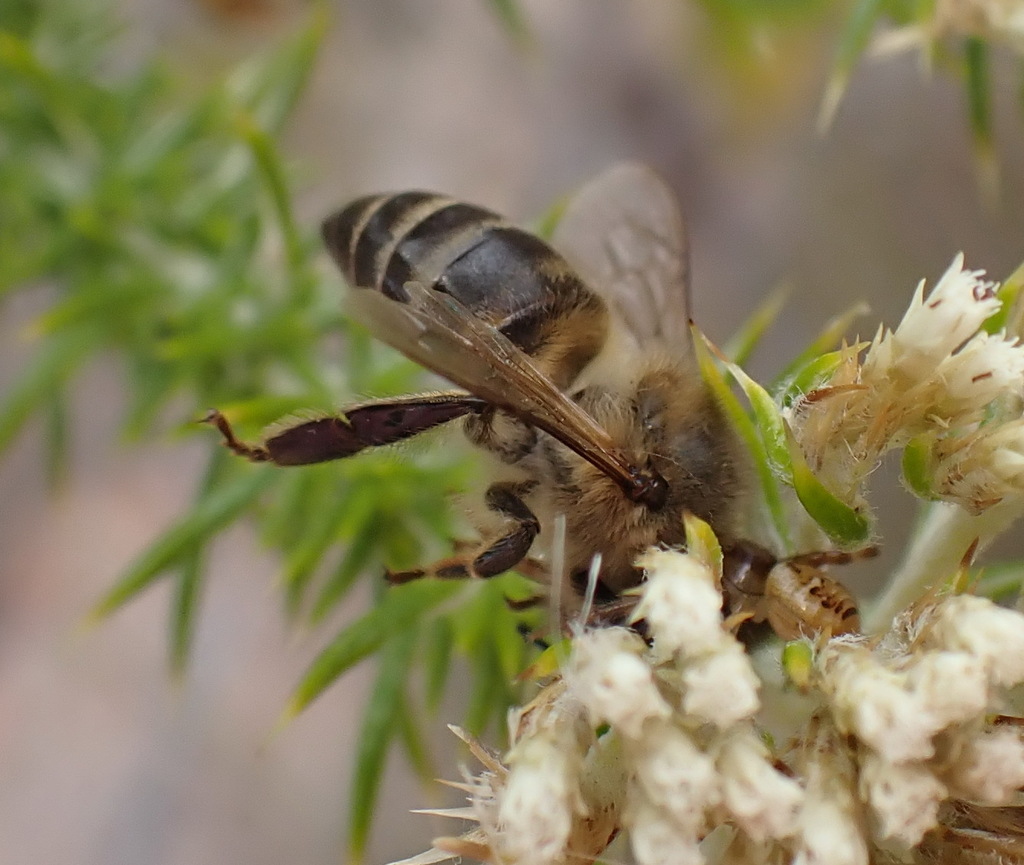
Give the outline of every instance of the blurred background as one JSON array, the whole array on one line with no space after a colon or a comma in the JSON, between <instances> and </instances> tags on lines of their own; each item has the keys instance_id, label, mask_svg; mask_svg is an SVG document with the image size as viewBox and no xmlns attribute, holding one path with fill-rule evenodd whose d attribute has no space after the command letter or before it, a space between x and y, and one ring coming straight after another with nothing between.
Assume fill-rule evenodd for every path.
<instances>
[{"instance_id":1,"label":"blurred background","mask_svg":"<svg viewBox=\"0 0 1024 865\"><path fill-rule=\"evenodd\" d=\"M814 124L847 5L825 5L812 17L738 47L722 32L712 0L524 1L518 4L529 32L519 39L486 0L337 0L312 81L285 134L285 150L299 174L298 214L310 224L359 193L408 188L437 189L526 221L617 159L651 163L676 187L692 231L695 316L712 338L724 341L766 292L784 282L793 290L787 309L750 366L756 378L770 376L831 317L861 298L872 304L861 333L898 321L919 278L937 279L961 249L969 266L1003 279L1024 259L1024 155L1015 71L995 56L995 144L1002 176L999 201L986 201L979 191L961 85L943 75L927 76L917 54L867 59L858 66L831 129L819 135ZM72 472L55 495L46 488L38 426L30 425L0 463L0 857L9 863L199 865L339 862L346 852L344 823L353 744L369 680L367 664L345 677L294 722L275 727L295 682L327 634L288 627L275 589L277 563L244 528L228 532L215 549L189 671L175 682L166 670L167 594L160 585L99 626L83 628L84 614L127 564L185 508L212 443L208 434L122 446L117 427L124 400L119 369L100 361L75 385ZM309 6L285 0L122 0L124 69L153 52L198 89L253 52L266 50L303 22ZM391 761L367 859L378 863L414 854L451 827L406 812L435 802L403 766ZM32 292L10 296L0 308L0 387L8 386L29 354L21 333L47 298ZM882 471L876 486L882 544L899 550L910 501ZM443 710L430 734L436 745L447 748ZM356 611L368 596L358 593L348 604Z\"/></svg>"}]
</instances>

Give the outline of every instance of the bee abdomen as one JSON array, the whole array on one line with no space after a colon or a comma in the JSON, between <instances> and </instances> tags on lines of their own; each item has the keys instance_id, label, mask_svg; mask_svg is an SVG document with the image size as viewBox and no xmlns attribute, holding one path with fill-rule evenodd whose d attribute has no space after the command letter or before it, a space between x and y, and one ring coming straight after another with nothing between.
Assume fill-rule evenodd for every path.
<instances>
[{"instance_id":1,"label":"bee abdomen","mask_svg":"<svg viewBox=\"0 0 1024 865\"><path fill-rule=\"evenodd\" d=\"M325 240L346 278L354 287L375 289L396 300L408 299L403 285L411 280L433 286L448 266L481 242L490 226L501 223L500 217L481 208L456 202L432 193L414 191L390 195L378 195L359 199L325 221L323 229Z\"/></svg>"},{"instance_id":2,"label":"bee abdomen","mask_svg":"<svg viewBox=\"0 0 1024 865\"><path fill-rule=\"evenodd\" d=\"M855 599L844 586L817 568L792 562L783 562L773 567L766 584L764 601L766 618L779 636L787 640L819 632L826 632L832 636L860 632L860 618Z\"/></svg>"},{"instance_id":3,"label":"bee abdomen","mask_svg":"<svg viewBox=\"0 0 1024 865\"><path fill-rule=\"evenodd\" d=\"M500 330L522 350L535 356L551 343L552 321L567 327L572 319L587 319L571 349L552 345L557 371L549 370L560 385L568 382L594 356L604 340L606 311L603 302L588 288L559 254L537 237L512 225L491 211L428 192L407 192L360 198L326 220L322 228L325 242L352 287L373 289L399 302L409 299L404 285L414 281L451 295L475 315Z\"/></svg>"}]
</instances>

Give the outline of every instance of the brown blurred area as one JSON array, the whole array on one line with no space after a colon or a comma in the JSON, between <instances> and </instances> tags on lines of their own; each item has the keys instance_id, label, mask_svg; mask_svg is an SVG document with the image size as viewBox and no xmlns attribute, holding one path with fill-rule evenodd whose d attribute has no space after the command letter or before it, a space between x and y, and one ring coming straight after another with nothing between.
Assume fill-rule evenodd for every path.
<instances>
[{"instance_id":1,"label":"brown blurred area","mask_svg":"<svg viewBox=\"0 0 1024 865\"><path fill-rule=\"evenodd\" d=\"M769 376L830 317L862 297L873 305L863 333L898 320L919 278L936 279L961 249L969 265L1002 279L1024 259L1024 152L1010 66L997 63L997 146L1003 174L1001 201L989 206L977 192L961 88L946 77L926 78L915 56L863 62L827 136L815 133L815 114L835 42L835 22L760 41L761 59L727 58L699 7L679 0L521 2L532 36L525 47L511 39L486 0L337 0L334 24L306 98L286 136L287 150L301 171L300 214L311 222L358 193L412 187L437 189L525 219L617 159L652 163L677 188L692 230L696 317L713 339L726 339L765 292L784 281L793 287L789 307L752 364L754 375ZM225 535L212 555L192 668L179 684L166 674L167 587L159 587L99 627L81 629L83 614L125 565L185 508L210 443L204 437L123 447L116 429L122 402L118 369L99 363L77 386L72 478L56 495L46 491L36 428L30 428L0 464L0 862L55 865L333 863L344 859L346 796L369 669L349 674L301 717L277 732L274 725L300 672L331 632L290 631L275 593L275 562L243 528ZM298 25L308 6L285 0L125 0L127 51L158 51L197 82L215 76ZM404 768L393 764L386 779L369 860L384 861L415 853L444 827L406 812L430 801ZM10 382L27 355L17 335L42 300L36 296L9 303L0 330L0 387ZM882 472L877 483L882 543L892 556L905 536L911 500ZM430 734L440 744L448 737L439 719ZM876 575L893 563L885 556L871 566Z\"/></svg>"}]
</instances>

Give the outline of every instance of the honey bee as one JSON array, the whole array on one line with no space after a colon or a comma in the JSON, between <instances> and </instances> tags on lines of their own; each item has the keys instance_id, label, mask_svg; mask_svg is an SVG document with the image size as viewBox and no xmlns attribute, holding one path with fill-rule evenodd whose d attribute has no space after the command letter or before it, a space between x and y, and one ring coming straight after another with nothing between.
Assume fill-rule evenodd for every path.
<instances>
[{"instance_id":1,"label":"honey bee","mask_svg":"<svg viewBox=\"0 0 1024 865\"><path fill-rule=\"evenodd\" d=\"M458 420L468 440L491 455L496 477L483 496L494 527L479 544L426 567L388 575L394 583L422 577L485 578L543 560L557 514L565 519L564 577L547 577L567 613L578 611L592 564L600 556L595 598L623 620L620 594L643 579L633 561L651 545L684 545L683 513L690 512L712 525L727 552L729 609L767 618L785 634L805 629L846 632L857 628L855 604L846 592L804 561L782 568L777 557L739 537L746 469L743 448L699 374L690 328L688 242L684 224L668 186L647 167L624 163L599 176L570 200L550 244L488 210L425 191L374 195L356 200L324 221L322 232L328 250L350 285L352 315L383 341L461 389L373 401L276 431L257 447L238 441L223 415L215 411L206 419L219 428L229 449L252 460L301 465L348 457L366 448L394 443Z\"/></svg>"}]
</instances>

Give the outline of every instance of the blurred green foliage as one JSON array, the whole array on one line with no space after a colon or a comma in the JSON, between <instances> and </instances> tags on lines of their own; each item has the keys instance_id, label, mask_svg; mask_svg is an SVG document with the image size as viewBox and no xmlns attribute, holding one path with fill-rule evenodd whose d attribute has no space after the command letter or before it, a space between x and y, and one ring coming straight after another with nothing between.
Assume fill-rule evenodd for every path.
<instances>
[{"instance_id":1,"label":"blurred green foliage","mask_svg":"<svg viewBox=\"0 0 1024 865\"><path fill-rule=\"evenodd\" d=\"M71 431L66 402L78 376L98 356L114 356L122 367L129 399L122 429L133 440L170 427L209 438L211 455L191 509L131 565L96 607L96 615L109 614L159 579L173 581L170 659L177 670L185 664L205 578L208 547L226 526L243 517L255 518L262 540L282 557L282 590L288 611L317 623L337 607L360 576L371 578L381 604L337 633L297 688L293 710L306 704L351 666L377 650L384 652L373 703L367 709L354 783L351 842L354 855L365 845L377 785L389 745L400 744L425 773L430 767L415 722L426 706L436 707L456 655L469 656L473 676L466 726L481 732L514 698L509 685L529 650L503 597L522 591L514 576L484 584L415 585L386 589L380 575L385 564L401 569L421 562L430 544L453 533L443 501L467 480L459 455L438 450L413 461L379 453L332 465L282 471L249 465L221 449L215 433L193 422L216 405L249 433L297 409L327 411L360 393L389 394L412 389L418 370L342 318L340 277L318 266L319 238L292 216L289 177L274 140L302 90L328 22L322 9L272 56L243 66L198 98L185 92L156 60L114 70L116 24L108 8L90 1L5 5L0 32L0 295L40 290L53 300L31 327L31 358L0 403L0 448L6 447L33 418L43 418L52 476L62 471Z\"/></svg>"}]
</instances>

